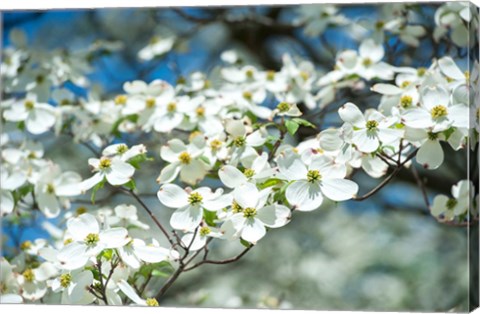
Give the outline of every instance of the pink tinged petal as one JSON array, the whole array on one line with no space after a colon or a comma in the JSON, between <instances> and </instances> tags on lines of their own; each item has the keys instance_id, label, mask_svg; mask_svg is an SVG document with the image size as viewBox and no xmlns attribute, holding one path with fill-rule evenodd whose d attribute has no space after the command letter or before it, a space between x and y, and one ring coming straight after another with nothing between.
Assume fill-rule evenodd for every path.
<instances>
[{"instance_id":1,"label":"pink tinged petal","mask_svg":"<svg viewBox=\"0 0 480 314\"><path fill-rule=\"evenodd\" d=\"M213 211L217 211L227 207L231 204L233 200L233 196L230 194L226 194L214 199L206 201L203 202L203 206L206 210Z\"/></svg>"},{"instance_id":2,"label":"pink tinged petal","mask_svg":"<svg viewBox=\"0 0 480 314\"><path fill-rule=\"evenodd\" d=\"M412 109L408 110L403 114L402 118L402 122L407 126L413 128L417 128L421 129L428 128L432 127L434 124L432 120L431 114L426 110L418 108L419 109Z\"/></svg>"},{"instance_id":3,"label":"pink tinged petal","mask_svg":"<svg viewBox=\"0 0 480 314\"><path fill-rule=\"evenodd\" d=\"M75 218L69 219L67 222L67 228L69 232L72 236L75 241L83 241L87 235L92 233L97 235L99 232L99 225L95 217L89 213L85 213Z\"/></svg>"},{"instance_id":4,"label":"pink tinged petal","mask_svg":"<svg viewBox=\"0 0 480 314\"><path fill-rule=\"evenodd\" d=\"M354 182L350 180L344 179L327 179L322 181L320 187L323 194L328 198L334 201L344 201L353 198L357 194L358 190L358 185Z\"/></svg>"},{"instance_id":5,"label":"pink tinged petal","mask_svg":"<svg viewBox=\"0 0 480 314\"><path fill-rule=\"evenodd\" d=\"M177 161L178 161L178 155L183 152L187 151L187 147L181 140L177 139L172 139L165 145L161 147L160 154L160 155L162 159L171 163Z\"/></svg>"},{"instance_id":6,"label":"pink tinged petal","mask_svg":"<svg viewBox=\"0 0 480 314\"><path fill-rule=\"evenodd\" d=\"M375 133L370 132L365 129L362 130L354 131L352 138L353 143L355 144L358 150L362 152L369 153L373 152L377 150L379 146L379 141Z\"/></svg>"},{"instance_id":7,"label":"pink tinged petal","mask_svg":"<svg viewBox=\"0 0 480 314\"><path fill-rule=\"evenodd\" d=\"M204 163L198 160L194 159L187 165L183 165L181 166L180 175L180 179L184 182L193 185L197 184L200 181L204 178L207 172L206 167Z\"/></svg>"},{"instance_id":8,"label":"pink tinged petal","mask_svg":"<svg viewBox=\"0 0 480 314\"><path fill-rule=\"evenodd\" d=\"M350 123L355 126L357 127L364 128L366 122L364 117L362 113L358 107L355 104L351 103L347 103L341 107L338 111L339 114L341 118L344 122Z\"/></svg>"},{"instance_id":9,"label":"pink tinged petal","mask_svg":"<svg viewBox=\"0 0 480 314\"><path fill-rule=\"evenodd\" d=\"M245 184L238 187L234 190L234 198L237 203L243 208L256 208L260 197L260 194L257 188L254 184L249 183L245 183Z\"/></svg>"},{"instance_id":10,"label":"pink tinged petal","mask_svg":"<svg viewBox=\"0 0 480 314\"><path fill-rule=\"evenodd\" d=\"M323 196L321 192L318 184L314 183L313 184L309 183L305 180L300 180L293 183L287 187L286 192L286 197L288 201L296 210L303 211L311 211L317 209L322 204L323 200Z\"/></svg>"},{"instance_id":11,"label":"pink tinged petal","mask_svg":"<svg viewBox=\"0 0 480 314\"><path fill-rule=\"evenodd\" d=\"M241 238L249 242L254 244L259 240L265 236L266 232L266 230L264 224L258 219L254 218L252 219L247 219L245 222L241 232Z\"/></svg>"},{"instance_id":12,"label":"pink tinged petal","mask_svg":"<svg viewBox=\"0 0 480 314\"><path fill-rule=\"evenodd\" d=\"M60 263L62 268L66 270L71 270L78 269L86 265L90 256L89 257L86 253L87 248L86 245L75 242L66 246L58 253L57 258Z\"/></svg>"},{"instance_id":13,"label":"pink tinged petal","mask_svg":"<svg viewBox=\"0 0 480 314\"><path fill-rule=\"evenodd\" d=\"M178 162L176 162L169 165L162 169L160 174L157 179L158 184L159 183L166 183L174 181L180 172L181 168Z\"/></svg>"},{"instance_id":14,"label":"pink tinged petal","mask_svg":"<svg viewBox=\"0 0 480 314\"><path fill-rule=\"evenodd\" d=\"M118 228L114 228L108 229L100 233L99 237L100 239L100 244L105 248L118 248L123 246L127 244L130 240L128 236L128 232L125 228L117 227Z\"/></svg>"},{"instance_id":15,"label":"pink tinged petal","mask_svg":"<svg viewBox=\"0 0 480 314\"><path fill-rule=\"evenodd\" d=\"M443 195L437 195L434 199L432 204L430 208L431 213L433 216L438 217L443 214L447 211L447 209L446 205L449 199L447 196Z\"/></svg>"},{"instance_id":16,"label":"pink tinged petal","mask_svg":"<svg viewBox=\"0 0 480 314\"><path fill-rule=\"evenodd\" d=\"M239 170L235 167L227 165L220 169L218 173L220 179L224 185L230 188L234 188L239 186L242 184L247 182L247 180L244 174Z\"/></svg>"},{"instance_id":17,"label":"pink tinged petal","mask_svg":"<svg viewBox=\"0 0 480 314\"><path fill-rule=\"evenodd\" d=\"M171 226L175 229L185 231L193 231L197 227L198 227L202 219L203 213L201 207L197 206L186 206L186 207L178 209L172 214L170 221Z\"/></svg>"},{"instance_id":18,"label":"pink tinged petal","mask_svg":"<svg viewBox=\"0 0 480 314\"><path fill-rule=\"evenodd\" d=\"M291 210L287 207L282 205L274 204L275 205L270 205L257 210L257 215L254 217L262 221L263 224L271 228L278 228L283 226L287 224L290 220L291 216Z\"/></svg>"},{"instance_id":19,"label":"pink tinged petal","mask_svg":"<svg viewBox=\"0 0 480 314\"><path fill-rule=\"evenodd\" d=\"M90 178L85 180L80 183L80 189L82 193L92 188L104 179L104 173L97 172Z\"/></svg>"},{"instance_id":20,"label":"pink tinged petal","mask_svg":"<svg viewBox=\"0 0 480 314\"><path fill-rule=\"evenodd\" d=\"M443 162L444 156L443 150L438 140L427 140L419 149L417 153L416 158L417 162L427 169L435 169L439 167Z\"/></svg>"},{"instance_id":21,"label":"pink tinged petal","mask_svg":"<svg viewBox=\"0 0 480 314\"><path fill-rule=\"evenodd\" d=\"M60 205L57 198L55 194L51 193L40 193L36 195L37 197L37 201L39 208L46 217L47 218L54 218L58 216L61 210Z\"/></svg>"},{"instance_id":22,"label":"pink tinged petal","mask_svg":"<svg viewBox=\"0 0 480 314\"><path fill-rule=\"evenodd\" d=\"M184 190L178 186L173 184L164 184L157 193L157 196L161 203L168 207L173 208L180 208L188 205L188 193Z\"/></svg>"},{"instance_id":23,"label":"pink tinged petal","mask_svg":"<svg viewBox=\"0 0 480 314\"><path fill-rule=\"evenodd\" d=\"M278 159L278 164L280 173L285 176L287 180L296 180L305 179L308 171L306 166L303 162L297 155L291 154L292 155L282 156Z\"/></svg>"}]
</instances>

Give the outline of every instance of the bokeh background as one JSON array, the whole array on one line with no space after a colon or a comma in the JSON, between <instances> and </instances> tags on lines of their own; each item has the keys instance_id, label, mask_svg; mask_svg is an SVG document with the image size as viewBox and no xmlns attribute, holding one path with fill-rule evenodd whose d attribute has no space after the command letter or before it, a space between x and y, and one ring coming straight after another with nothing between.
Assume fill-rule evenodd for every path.
<instances>
[{"instance_id":1,"label":"bokeh background","mask_svg":"<svg viewBox=\"0 0 480 314\"><path fill-rule=\"evenodd\" d=\"M466 228L440 224L430 215L410 170L405 168L389 186L373 197L363 202L345 202L344 206L326 204L312 213L299 213L287 227L269 233L259 246L238 262L230 265L207 265L182 277L168 293L162 305L167 306L234 307L261 307L328 310L467 311L469 296L468 232ZM298 17L298 6L274 7L222 7L173 9L169 8L71 10L16 12L3 12L2 42L4 47L11 47L10 32L18 28L26 33L29 47L40 50L83 50L96 40L114 42L122 49L94 58L89 76L91 88L108 97L121 93L124 81L162 79L174 84L179 77L198 71L212 74L220 63L220 55L224 50L237 49L248 62L261 68L279 70L282 56L287 53L312 61L320 74L334 69L336 51L357 49L364 30L360 25L366 21L382 19L383 5L337 5L343 16L359 23L353 26L328 28L320 37L307 37L301 29L289 29L255 22L229 23L213 20L219 16L241 17L253 13L287 23ZM435 44L427 34L417 49L406 46L393 37L388 44L385 61L400 66L428 67L432 59L452 52L446 44ZM427 172L417 169L426 180L430 201L438 193L449 194L451 186L467 175L466 153L455 153L446 146L446 162L439 170ZM85 148L73 145L65 138L42 136L46 154L66 169L76 170L86 178L85 160L91 156ZM48 236L42 219L34 217L28 222L3 221L4 255L12 254L22 241ZM150 174L159 172L158 149L167 139L158 137L142 138L157 161L141 171L139 177L151 177L151 181L138 181L138 188L158 215L167 222L170 213L160 208L154 194L158 187ZM173 33L179 38L174 50L163 57L146 62L139 60L137 54L153 36L166 31ZM351 101L364 108L376 107L379 97L366 89L354 92L344 91L338 94L332 107ZM433 32L435 11L440 4L419 4L414 6L416 22L425 26L429 35ZM222 243L212 248L212 254L228 257L236 254L240 248L237 244ZM378 182L360 174L354 177L365 193ZM323 127L340 125L335 110L325 118ZM468 51L459 49L454 57L464 67L468 61ZM89 90L67 84L66 88L85 98ZM112 205L124 201L119 195L95 206ZM308 138L312 133L300 132L296 141ZM139 138L128 137L125 141L138 142ZM74 207L91 205L78 202Z\"/></svg>"}]
</instances>

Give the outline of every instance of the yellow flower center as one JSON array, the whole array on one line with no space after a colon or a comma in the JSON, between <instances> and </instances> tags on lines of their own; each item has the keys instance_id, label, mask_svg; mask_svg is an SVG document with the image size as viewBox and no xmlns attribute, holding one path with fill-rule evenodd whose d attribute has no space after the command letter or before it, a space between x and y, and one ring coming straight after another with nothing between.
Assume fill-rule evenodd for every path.
<instances>
[{"instance_id":1,"label":"yellow flower center","mask_svg":"<svg viewBox=\"0 0 480 314\"><path fill-rule=\"evenodd\" d=\"M196 107L196 112L197 116L202 117L206 116L205 115L205 108L201 106L200 105L197 109Z\"/></svg>"},{"instance_id":2,"label":"yellow flower center","mask_svg":"<svg viewBox=\"0 0 480 314\"><path fill-rule=\"evenodd\" d=\"M404 81L403 83L402 81L401 88L405 88L409 86L411 83L410 81Z\"/></svg>"},{"instance_id":3,"label":"yellow flower center","mask_svg":"<svg viewBox=\"0 0 480 314\"><path fill-rule=\"evenodd\" d=\"M308 80L310 76L308 72L302 71L301 70L300 74L299 74L301 78L305 81L307 81Z\"/></svg>"},{"instance_id":4,"label":"yellow flower center","mask_svg":"<svg viewBox=\"0 0 480 314\"><path fill-rule=\"evenodd\" d=\"M269 81L273 81L275 77L275 71L270 70L266 72L266 79Z\"/></svg>"},{"instance_id":5,"label":"yellow flower center","mask_svg":"<svg viewBox=\"0 0 480 314\"><path fill-rule=\"evenodd\" d=\"M239 137L235 138L233 142L236 147L241 147L245 145L246 141L244 137Z\"/></svg>"},{"instance_id":6,"label":"yellow flower center","mask_svg":"<svg viewBox=\"0 0 480 314\"><path fill-rule=\"evenodd\" d=\"M65 246L73 242L73 239L72 238L68 238L66 239L65 239L63 243Z\"/></svg>"},{"instance_id":7,"label":"yellow flower center","mask_svg":"<svg viewBox=\"0 0 480 314\"><path fill-rule=\"evenodd\" d=\"M319 171L317 170L309 170L307 174L307 180L309 183L313 183L317 181L321 180L322 177Z\"/></svg>"},{"instance_id":8,"label":"yellow flower center","mask_svg":"<svg viewBox=\"0 0 480 314\"><path fill-rule=\"evenodd\" d=\"M245 208L243 211L243 216L246 218L252 218L256 216L257 212L255 208L252 208L248 207L250 208Z\"/></svg>"},{"instance_id":9,"label":"yellow flower center","mask_svg":"<svg viewBox=\"0 0 480 314\"><path fill-rule=\"evenodd\" d=\"M124 152L128 151L128 147L124 144L120 144L122 145L117 146L116 150L117 154L121 154L119 155L126 153Z\"/></svg>"},{"instance_id":10,"label":"yellow flower center","mask_svg":"<svg viewBox=\"0 0 480 314\"><path fill-rule=\"evenodd\" d=\"M28 100L26 100L24 104L24 107L28 110L32 110L34 107L34 103L32 101Z\"/></svg>"},{"instance_id":11,"label":"yellow flower center","mask_svg":"<svg viewBox=\"0 0 480 314\"><path fill-rule=\"evenodd\" d=\"M244 92L243 93L243 98L250 101L251 99L252 101L253 96L251 92L247 91L246 91Z\"/></svg>"},{"instance_id":12,"label":"yellow flower center","mask_svg":"<svg viewBox=\"0 0 480 314\"><path fill-rule=\"evenodd\" d=\"M127 101L127 96L125 95L119 95L115 97L114 101L116 105L125 105Z\"/></svg>"},{"instance_id":13,"label":"yellow flower center","mask_svg":"<svg viewBox=\"0 0 480 314\"><path fill-rule=\"evenodd\" d=\"M255 171L253 170L254 169L248 168L244 170L244 174L246 177L250 179L251 178L255 175Z\"/></svg>"},{"instance_id":14,"label":"yellow flower center","mask_svg":"<svg viewBox=\"0 0 480 314\"><path fill-rule=\"evenodd\" d=\"M425 67L421 67L417 69L417 74L419 77L423 77L425 74L427 70Z\"/></svg>"},{"instance_id":15,"label":"yellow flower center","mask_svg":"<svg viewBox=\"0 0 480 314\"><path fill-rule=\"evenodd\" d=\"M55 186L54 188L53 184L47 184L46 191L49 194L54 194L55 192Z\"/></svg>"},{"instance_id":16,"label":"yellow flower center","mask_svg":"<svg viewBox=\"0 0 480 314\"><path fill-rule=\"evenodd\" d=\"M430 140L434 140L438 139L438 134L430 132L427 134L427 135L429 139Z\"/></svg>"},{"instance_id":17,"label":"yellow flower center","mask_svg":"<svg viewBox=\"0 0 480 314\"><path fill-rule=\"evenodd\" d=\"M191 155L187 152L182 152L178 157L179 161L183 164L189 164L191 161Z\"/></svg>"},{"instance_id":18,"label":"yellow flower center","mask_svg":"<svg viewBox=\"0 0 480 314\"><path fill-rule=\"evenodd\" d=\"M235 201L233 201L232 204L232 212L234 213L238 213L243 211L243 208Z\"/></svg>"},{"instance_id":19,"label":"yellow flower center","mask_svg":"<svg viewBox=\"0 0 480 314\"><path fill-rule=\"evenodd\" d=\"M148 98L147 100L146 98L146 102L145 104L147 108L153 108L156 104L156 100L153 98Z\"/></svg>"},{"instance_id":20,"label":"yellow flower center","mask_svg":"<svg viewBox=\"0 0 480 314\"><path fill-rule=\"evenodd\" d=\"M196 205L201 203L203 199L203 198L198 192L194 192L190 194L188 198L188 202L192 205Z\"/></svg>"},{"instance_id":21,"label":"yellow flower center","mask_svg":"<svg viewBox=\"0 0 480 314\"><path fill-rule=\"evenodd\" d=\"M286 112L290 110L291 106L289 103L285 102L281 102L277 105L277 109L281 112Z\"/></svg>"},{"instance_id":22,"label":"yellow flower center","mask_svg":"<svg viewBox=\"0 0 480 314\"><path fill-rule=\"evenodd\" d=\"M247 78L252 79L254 76L254 71L252 69L248 69L248 71L247 69L245 73L247 77Z\"/></svg>"},{"instance_id":23,"label":"yellow flower center","mask_svg":"<svg viewBox=\"0 0 480 314\"><path fill-rule=\"evenodd\" d=\"M375 24L375 28L379 30L383 28L385 24L385 22L381 20L377 21Z\"/></svg>"},{"instance_id":24,"label":"yellow flower center","mask_svg":"<svg viewBox=\"0 0 480 314\"><path fill-rule=\"evenodd\" d=\"M411 105L412 107L413 100L411 96L406 95L401 97L400 102L401 107L405 109L410 107Z\"/></svg>"},{"instance_id":25,"label":"yellow flower center","mask_svg":"<svg viewBox=\"0 0 480 314\"><path fill-rule=\"evenodd\" d=\"M469 71L465 71L464 74L465 77L467 82L468 81L470 80L470 72Z\"/></svg>"},{"instance_id":26,"label":"yellow flower center","mask_svg":"<svg viewBox=\"0 0 480 314\"><path fill-rule=\"evenodd\" d=\"M378 126L378 122L374 120L370 120L366 122L366 127L368 131L372 131L376 130Z\"/></svg>"},{"instance_id":27,"label":"yellow flower center","mask_svg":"<svg viewBox=\"0 0 480 314\"><path fill-rule=\"evenodd\" d=\"M218 140L219 139L215 139L210 142L210 146L213 151L216 151L220 149L222 145L222 141Z\"/></svg>"},{"instance_id":28,"label":"yellow flower center","mask_svg":"<svg viewBox=\"0 0 480 314\"><path fill-rule=\"evenodd\" d=\"M21 250L25 250L24 251L31 248L32 246L32 242L27 240L27 241L22 242L20 246Z\"/></svg>"},{"instance_id":29,"label":"yellow flower center","mask_svg":"<svg viewBox=\"0 0 480 314\"><path fill-rule=\"evenodd\" d=\"M111 166L111 160L107 157L103 157L100 159L99 168L103 170L106 169L110 168Z\"/></svg>"},{"instance_id":30,"label":"yellow flower center","mask_svg":"<svg viewBox=\"0 0 480 314\"><path fill-rule=\"evenodd\" d=\"M69 274L64 274L60 276L60 285L64 288L66 288L71 284L72 280L72 276Z\"/></svg>"},{"instance_id":31,"label":"yellow flower center","mask_svg":"<svg viewBox=\"0 0 480 314\"><path fill-rule=\"evenodd\" d=\"M211 233L211 229L207 226L204 226L200 228L199 232L200 236L206 236Z\"/></svg>"},{"instance_id":32,"label":"yellow flower center","mask_svg":"<svg viewBox=\"0 0 480 314\"><path fill-rule=\"evenodd\" d=\"M177 104L173 102L172 102L168 104L167 106L167 110L170 114L171 113L175 112L177 108Z\"/></svg>"},{"instance_id":33,"label":"yellow flower center","mask_svg":"<svg viewBox=\"0 0 480 314\"><path fill-rule=\"evenodd\" d=\"M448 111L446 107L442 105L436 105L431 111L431 116L433 119L437 119L446 116L448 113Z\"/></svg>"},{"instance_id":34,"label":"yellow flower center","mask_svg":"<svg viewBox=\"0 0 480 314\"><path fill-rule=\"evenodd\" d=\"M160 306L159 305L158 301L154 298L147 298L146 301L147 306L156 307Z\"/></svg>"},{"instance_id":35,"label":"yellow flower center","mask_svg":"<svg viewBox=\"0 0 480 314\"><path fill-rule=\"evenodd\" d=\"M93 246L97 244L95 243L98 243L100 239L99 240L99 235L95 233L90 233L85 237L84 242L89 246Z\"/></svg>"},{"instance_id":36,"label":"yellow flower center","mask_svg":"<svg viewBox=\"0 0 480 314\"><path fill-rule=\"evenodd\" d=\"M87 208L85 207L81 206L77 208L76 211L76 215L80 215L85 213L87 212Z\"/></svg>"},{"instance_id":37,"label":"yellow flower center","mask_svg":"<svg viewBox=\"0 0 480 314\"><path fill-rule=\"evenodd\" d=\"M33 282L33 281L35 278L34 271L33 273L32 269L27 269L22 273L24 274L22 274L25 280L25 281L29 282Z\"/></svg>"},{"instance_id":38,"label":"yellow flower center","mask_svg":"<svg viewBox=\"0 0 480 314\"><path fill-rule=\"evenodd\" d=\"M367 67L371 65L372 64L372 60L369 58L365 58L362 63L363 65L363 66Z\"/></svg>"}]
</instances>

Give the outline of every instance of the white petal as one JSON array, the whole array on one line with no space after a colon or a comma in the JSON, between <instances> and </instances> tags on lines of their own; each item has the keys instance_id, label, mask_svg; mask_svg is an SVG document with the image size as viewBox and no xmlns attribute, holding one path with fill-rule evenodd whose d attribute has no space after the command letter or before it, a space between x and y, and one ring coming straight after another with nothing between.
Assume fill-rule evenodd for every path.
<instances>
[{"instance_id":1,"label":"white petal","mask_svg":"<svg viewBox=\"0 0 480 314\"><path fill-rule=\"evenodd\" d=\"M310 184L305 180L301 180L293 183L287 187L286 192L286 197L288 201L296 210L303 211L311 211L317 209L321 205L323 201L323 197L318 184Z\"/></svg>"},{"instance_id":2,"label":"white petal","mask_svg":"<svg viewBox=\"0 0 480 314\"><path fill-rule=\"evenodd\" d=\"M435 169L439 167L443 163L444 155L442 148L438 140L427 140L420 148L417 153L416 158L417 162L427 169Z\"/></svg>"},{"instance_id":3,"label":"white petal","mask_svg":"<svg viewBox=\"0 0 480 314\"><path fill-rule=\"evenodd\" d=\"M377 92L384 95L396 95L401 94L403 90L398 87L394 85L390 84L378 83L380 84L376 84L372 87L372 91Z\"/></svg>"},{"instance_id":4,"label":"white petal","mask_svg":"<svg viewBox=\"0 0 480 314\"><path fill-rule=\"evenodd\" d=\"M365 129L361 130L354 131L352 139L353 143L356 145L358 150L362 152L369 153L373 152L377 150L379 146L379 141L375 134L370 132Z\"/></svg>"},{"instance_id":5,"label":"white petal","mask_svg":"<svg viewBox=\"0 0 480 314\"><path fill-rule=\"evenodd\" d=\"M455 80L464 80L466 79L464 74L458 67L452 58L447 56L447 57L440 58L438 61L438 65L440 69L444 75L451 78Z\"/></svg>"},{"instance_id":6,"label":"white petal","mask_svg":"<svg viewBox=\"0 0 480 314\"><path fill-rule=\"evenodd\" d=\"M405 125L410 127L413 128L420 128L420 129L432 127L433 125L431 114L427 111L423 109L417 108L419 109L410 109L405 112L402 117L402 121Z\"/></svg>"},{"instance_id":7,"label":"white petal","mask_svg":"<svg viewBox=\"0 0 480 314\"><path fill-rule=\"evenodd\" d=\"M135 168L131 165L119 159L113 159L111 166L111 171L107 173L106 177L108 182L113 185L121 185L126 183L131 180L131 178L135 172Z\"/></svg>"},{"instance_id":8,"label":"white petal","mask_svg":"<svg viewBox=\"0 0 480 314\"><path fill-rule=\"evenodd\" d=\"M179 208L188 205L188 193L184 190L178 186L173 184L164 184L157 193L157 196L161 203L168 207L173 208Z\"/></svg>"},{"instance_id":9,"label":"white petal","mask_svg":"<svg viewBox=\"0 0 480 314\"><path fill-rule=\"evenodd\" d=\"M330 199L334 201L344 201L353 198L357 194L358 190L358 185L354 182L350 180L344 179L326 179L322 181L320 187L323 194Z\"/></svg>"},{"instance_id":10,"label":"white petal","mask_svg":"<svg viewBox=\"0 0 480 314\"><path fill-rule=\"evenodd\" d=\"M232 189L235 188L243 183L247 182L247 178L245 176L241 171L234 167L227 165L218 170L218 175L223 184L228 187Z\"/></svg>"},{"instance_id":11,"label":"white petal","mask_svg":"<svg viewBox=\"0 0 480 314\"><path fill-rule=\"evenodd\" d=\"M75 218L69 219L67 222L67 227L68 231L76 241L83 241L87 235L91 233L95 234L99 234L99 225L95 217L89 213L85 213Z\"/></svg>"},{"instance_id":12,"label":"white petal","mask_svg":"<svg viewBox=\"0 0 480 314\"><path fill-rule=\"evenodd\" d=\"M175 229L185 231L193 231L200 223L202 219L203 213L201 208L197 206L186 206L186 207L178 209L172 214L170 221L171 226Z\"/></svg>"},{"instance_id":13,"label":"white petal","mask_svg":"<svg viewBox=\"0 0 480 314\"><path fill-rule=\"evenodd\" d=\"M267 226L272 228L276 228L281 227L287 224L290 220L291 216L291 212L289 208L285 206L276 204L268 206L262 208L257 211L257 215L255 217L263 222Z\"/></svg>"},{"instance_id":14,"label":"white petal","mask_svg":"<svg viewBox=\"0 0 480 314\"><path fill-rule=\"evenodd\" d=\"M160 174L156 181L159 183L166 183L174 181L178 175L180 171L180 166L178 162L170 164L169 165L162 169Z\"/></svg>"},{"instance_id":15,"label":"white petal","mask_svg":"<svg viewBox=\"0 0 480 314\"><path fill-rule=\"evenodd\" d=\"M252 243L255 243L263 237L265 236L266 232L266 230L263 224L260 220L254 218L252 219L248 219L246 220L241 233L241 237L245 240Z\"/></svg>"},{"instance_id":16,"label":"white petal","mask_svg":"<svg viewBox=\"0 0 480 314\"><path fill-rule=\"evenodd\" d=\"M60 212L60 205L57 198L55 194L51 193L40 193L36 195L37 197L37 201L39 208L42 212L47 218L54 218L58 216Z\"/></svg>"},{"instance_id":17,"label":"white petal","mask_svg":"<svg viewBox=\"0 0 480 314\"><path fill-rule=\"evenodd\" d=\"M57 256L58 260L62 266L63 269L70 270L79 269L87 264L89 258L86 254L86 249L87 249L85 245L75 242L66 246L61 250Z\"/></svg>"},{"instance_id":18,"label":"white petal","mask_svg":"<svg viewBox=\"0 0 480 314\"><path fill-rule=\"evenodd\" d=\"M344 122L348 122L357 127L365 127L365 123L366 123L365 119L362 113L358 107L355 104L351 103L347 103L341 107L338 111L339 114L341 118Z\"/></svg>"},{"instance_id":19,"label":"white petal","mask_svg":"<svg viewBox=\"0 0 480 314\"><path fill-rule=\"evenodd\" d=\"M234 198L237 203L243 208L256 208L260 197L260 194L258 190L254 184L249 183L245 183L234 190Z\"/></svg>"},{"instance_id":20,"label":"white petal","mask_svg":"<svg viewBox=\"0 0 480 314\"><path fill-rule=\"evenodd\" d=\"M111 228L104 231L100 233L99 237L100 239L100 243L106 248L117 248L121 247L125 245L130 241L128 237L128 231L124 228L118 227L116 228Z\"/></svg>"}]
</instances>

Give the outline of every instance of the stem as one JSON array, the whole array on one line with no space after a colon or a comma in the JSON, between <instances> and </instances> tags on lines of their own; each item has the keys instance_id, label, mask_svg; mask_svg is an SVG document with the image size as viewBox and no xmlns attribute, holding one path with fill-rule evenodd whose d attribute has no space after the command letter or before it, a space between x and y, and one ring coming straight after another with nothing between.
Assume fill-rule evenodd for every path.
<instances>
[{"instance_id":1,"label":"stem","mask_svg":"<svg viewBox=\"0 0 480 314\"><path fill-rule=\"evenodd\" d=\"M245 249L238 255L232 258L221 260L206 260L206 259L199 262L188 268L185 268L185 272L186 271L192 270L204 264L220 264L220 265L232 263L237 261L243 257L253 246L253 245Z\"/></svg>"}]
</instances>

